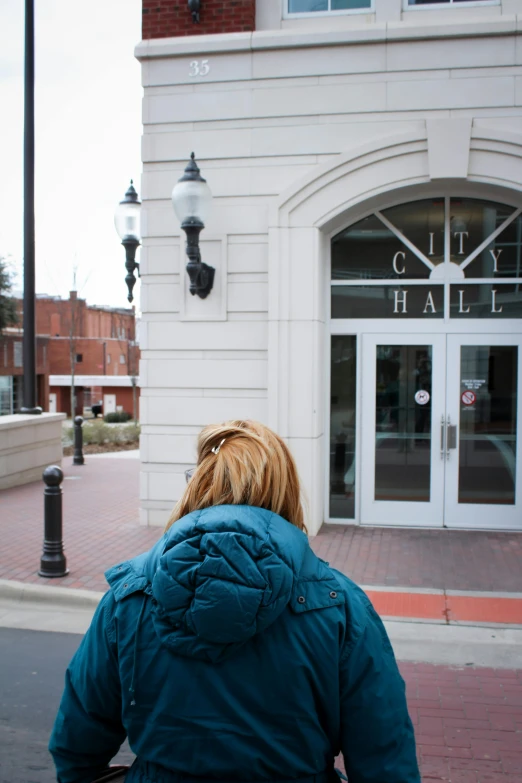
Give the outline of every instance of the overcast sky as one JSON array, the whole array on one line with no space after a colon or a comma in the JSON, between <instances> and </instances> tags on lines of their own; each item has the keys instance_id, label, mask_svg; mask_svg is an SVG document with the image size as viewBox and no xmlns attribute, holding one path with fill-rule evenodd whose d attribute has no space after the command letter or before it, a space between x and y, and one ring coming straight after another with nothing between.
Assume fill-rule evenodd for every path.
<instances>
[{"instance_id":1,"label":"overcast sky","mask_svg":"<svg viewBox=\"0 0 522 783\"><path fill-rule=\"evenodd\" d=\"M89 303L127 306L123 249L114 228L113 216L116 203L122 198L132 177L139 191L141 166L140 161L141 107L140 67L132 52L141 35L141 0L35 0L36 79L35 118L36 128L36 288L38 293L67 296L73 281L73 268L77 266L77 289ZM16 289L23 287L23 81L24 0L0 0L0 255L10 257L16 272ZM135 287L135 304L139 305L139 287Z\"/></svg>"}]
</instances>

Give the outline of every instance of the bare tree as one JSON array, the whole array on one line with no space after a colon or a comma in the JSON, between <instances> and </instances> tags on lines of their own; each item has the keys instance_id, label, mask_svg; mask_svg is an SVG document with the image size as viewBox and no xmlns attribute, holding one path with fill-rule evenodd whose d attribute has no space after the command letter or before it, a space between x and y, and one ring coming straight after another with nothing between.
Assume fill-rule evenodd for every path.
<instances>
[{"instance_id":1,"label":"bare tree","mask_svg":"<svg viewBox=\"0 0 522 783\"><path fill-rule=\"evenodd\" d=\"M78 289L77 282L78 262L77 264L75 255L75 263L73 267L73 286L69 298L69 315L70 317L68 335L69 335L69 359L71 371L71 416L74 420L76 408L75 383L75 371L77 360L77 338L82 336L82 317L84 300L78 298L78 296L84 289L91 275L91 270L87 273Z\"/></svg>"},{"instance_id":2,"label":"bare tree","mask_svg":"<svg viewBox=\"0 0 522 783\"><path fill-rule=\"evenodd\" d=\"M133 415L134 424L137 424L137 385L139 373L138 362L138 347L135 339L131 340L125 329L124 319L128 316L120 312L114 314L117 318L118 325L116 331L120 350L126 354L127 371L132 385ZM134 320L134 339L136 336L135 331L136 325Z\"/></svg>"},{"instance_id":3,"label":"bare tree","mask_svg":"<svg viewBox=\"0 0 522 783\"><path fill-rule=\"evenodd\" d=\"M69 328L69 357L71 372L71 386L70 390L71 406L71 416L73 420L76 412L75 377L75 368L77 356L77 345L76 340L78 335L79 319L79 302L76 291L71 291L69 302L70 317ZM75 296L71 296L74 292Z\"/></svg>"},{"instance_id":4,"label":"bare tree","mask_svg":"<svg viewBox=\"0 0 522 783\"><path fill-rule=\"evenodd\" d=\"M77 264L73 268L73 289L70 293L69 300L69 360L71 371L71 386L70 390L71 408L71 418L74 419L76 412L75 377L75 371L77 359L77 339L81 333L81 320L82 312L81 301L78 297L77 284ZM88 276L83 284L82 289L87 281Z\"/></svg>"}]
</instances>

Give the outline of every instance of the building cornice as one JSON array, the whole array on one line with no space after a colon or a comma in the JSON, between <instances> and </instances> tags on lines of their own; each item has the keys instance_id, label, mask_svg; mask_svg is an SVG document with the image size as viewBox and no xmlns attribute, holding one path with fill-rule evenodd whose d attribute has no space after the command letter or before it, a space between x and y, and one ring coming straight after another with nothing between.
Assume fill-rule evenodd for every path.
<instances>
[{"instance_id":1,"label":"building cornice","mask_svg":"<svg viewBox=\"0 0 522 783\"><path fill-rule=\"evenodd\" d=\"M316 32L306 29L281 30L179 37L143 40L135 47L135 56L140 61L157 58L184 57L191 55L240 53L284 49L296 49L357 44L388 43L427 40L509 36L522 33L522 15L503 15L498 17L476 18L469 21L448 22L437 24L416 24L401 22L374 23L359 27Z\"/></svg>"}]
</instances>

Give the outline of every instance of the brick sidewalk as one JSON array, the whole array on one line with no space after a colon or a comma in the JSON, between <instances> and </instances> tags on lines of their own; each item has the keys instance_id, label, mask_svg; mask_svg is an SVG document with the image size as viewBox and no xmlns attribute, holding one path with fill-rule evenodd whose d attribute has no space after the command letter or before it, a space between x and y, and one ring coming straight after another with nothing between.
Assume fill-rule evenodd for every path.
<instances>
[{"instance_id":1,"label":"brick sidewalk","mask_svg":"<svg viewBox=\"0 0 522 783\"><path fill-rule=\"evenodd\" d=\"M108 588L102 573L117 562L134 556L150 548L162 533L161 529L140 526L138 516L139 460L114 458L92 459L87 458L84 466L72 466L72 457L63 459L64 480L63 485L63 527L64 547L70 574L62 579L44 579L37 576L41 556L43 537L43 482L32 483L18 488L0 491L0 533L2 544L0 555L0 578L29 582L45 585L73 587L104 591Z\"/></svg>"},{"instance_id":2,"label":"brick sidewalk","mask_svg":"<svg viewBox=\"0 0 522 783\"><path fill-rule=\"evenodd\" d=\"M465 667L457 668L421 663L400 663L401 672L406 682L409 710L414 724L423 781L449 781L453 783L522 783L522 671Z\"/></svg>"},{"instance_id":3,"label":"brick sidewalk","mask_svg":"<svg viewBox=\"0 0 522 783\"><path fill-rule=\"evenodd\" d=\"M404 586L450 590L468 590L514 592L522 592L522 532L504 533L440 529L408 529L328 525L323 525L313 544L316 553L358 583L368 585Z\"/></svg>"},{"instance_id":4,"label":"brick sidewalk","mask_svg":"<svg viewBox=\"0 0 522 783\"><path fill-rule=\"evenodd\" d=\"M429 664L400 662L399 667L406 684L409 711L415 730L418 760L423 783L442 781L449 783L522 783L522 671L481 668L451 667ZM336 760L336 766L344 771L342 756Z\"/></svg>"},{"instance_id":5,"label":"brick sidewalk","mask_svg":"<svg viewBox=\"0 0 522 783\"><path fill-rule=\"evenodd\" d=\"M465 667L451 667L429 664L400 662L399 667L406 684L409 711L415 730L419 764L423 783L435 783L440 780L449 783L522 783L522 671ZM335 765L344 770L341 756Z\"/></svg>"},{"instance_id":6,"label":"brick sidewalk","mask_svg":"<svg viewBox=\"0 0 522 783\"><path fill-rule=\"evenodd\" d=\"M60 580L48 580L37 577L43 537L43 483L39 482L0 492L0 577L29 582L106 590L103 571L113 564L147 550L162 534L162 528L148 528L138 525L139 461L134 459L108 458L86 458L85 466L73 466L71 457L64 459L64 542L70 575ZM319 555L360 584L460 590L522 592L522 534L439 530L368 528L353 526L324 525L312 542L313 548Z\"/></svg>"}]
</instances>

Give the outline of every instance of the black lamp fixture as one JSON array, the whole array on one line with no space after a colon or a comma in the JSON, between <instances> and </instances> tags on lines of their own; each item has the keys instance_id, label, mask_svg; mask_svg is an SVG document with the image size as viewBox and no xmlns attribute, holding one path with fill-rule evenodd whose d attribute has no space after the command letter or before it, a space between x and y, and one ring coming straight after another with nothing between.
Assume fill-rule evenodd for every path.
<instances>
[{"instance_id":1,"label":"black lamp fixture","mask_svg":"<svg viewBox=\"0 0 522 783\"><path fill-rule=\"evenodd\" d=\"M200 13L201 4L200 0L188 0L188 7L192 15L192 19L194 23L200 23L199 11Z\"/></svg>"},{"instance_id":2,"label":"black lamp fixture","mask_svg":"<svg viewBox=\"0 0 522 783\"><path fill-rule=\"evenodd\" d=\"M201 261L201 255L199 245L199 234L205 226L205 221L209 213L212 200L212 195L206 180L202 178L193 152L182 177L178 181L172 192L172 201L174 210L187 237L186 251L189 261L186 267L190 280L190 293L203 299L207 297L213 286L215 272L214 268Z\"/></svg>"},{"instance_id":3,"label":"black lamp fixture","mask_svg":"<svg viewBox=\"0 0 522 783\"><path fill-rule=\"evenodd\" d=\"M116 230L125 249L126 260L125 265L127 272L125 279L128 289L128 301L133 302L133 289L136 282L134 272L137 268L139 274L139 263L135 261L137 247L140 245L140 218L141 202L140 202L132 180L123 200L119 203L116 209L114 218Z\"/></svg>"}]
</instances>

